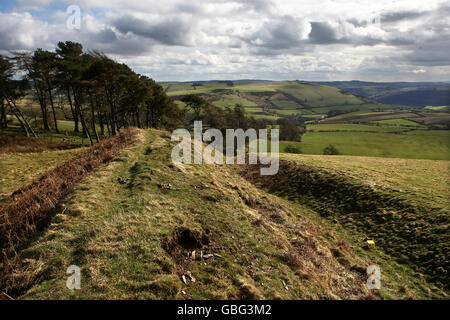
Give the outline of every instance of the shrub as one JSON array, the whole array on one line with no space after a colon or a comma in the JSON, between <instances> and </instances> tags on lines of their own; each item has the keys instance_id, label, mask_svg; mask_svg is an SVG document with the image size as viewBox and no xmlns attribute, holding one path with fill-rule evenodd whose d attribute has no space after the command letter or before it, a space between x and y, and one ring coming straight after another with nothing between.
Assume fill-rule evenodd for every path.
<instances>
[{"instance_id":1,"label":"shrub","mask_svg":"<svg viewBox=\"0 0 450 320\"><path fill-rule=\"evenodd\" d=\"M296 146L291 144L286 146L285 151L287 153L291 153L298 154L302 153L300 147L298 147Z\"/></svg>"},{"instance_id":2,"label":"shrub","mask_svg":"<svg viewBox=\"0 0 450 320\"><path fill-rule=\"evenodd\" d=\"M338 150L332 145L331 144L329 145L328 146L324 148L323 153L325 155L338 155L340 154Z\"/></svg>"}]
</instances>

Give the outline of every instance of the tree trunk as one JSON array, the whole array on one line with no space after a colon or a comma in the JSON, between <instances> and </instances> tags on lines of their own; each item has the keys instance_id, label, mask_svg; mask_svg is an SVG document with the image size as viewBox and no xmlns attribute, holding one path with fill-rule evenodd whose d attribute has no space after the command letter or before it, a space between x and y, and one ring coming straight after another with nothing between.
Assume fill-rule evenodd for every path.
<instances>
[{"instance_id":1,"label":"tree trunk","mask_svg":"<svg viewBox=\"0 0 450 320\"><path fill-rule=\"evenodd\" d=\"M89 92L89 96L91 101L90 105L91 115L91 123L93 130L97 143L99 142L99 138L96 127L95 120L94 104L94 100L91 94Z\"/></svg>"},{"instance_id":2,"label":"tree trunk","mask_svg":"<svg viewBox=\"0 0 450 320\"><path fill-rule=\"evenodd\" d=\"M44 91L40 88L36 79L33 79L34 83L35 83L34 88L35 86L36 95L38 99L40 105L42 116L43 126L45 131L50 131L50 128L48 123L47 104Z\"/></svg>"},{"instance_id":3,"label":"tree trunk","mask_svg":"<svg viewBox=\"0 0 450 320\"><path fill-rule=\"evenodd\" d=\"M74 121L74 132L77 133L79 132L79 122L78 115L74 107L73 107L71 95L70 90L70 86L67 86L66 91L67 89L67 93L68 101L70 106Z\"/></svg>"},{"instance_id":4,"label":"tree trunk","mask_svg":"<svg viewBox=\"0 0 450 320\"><path fill-rule=\"evenodd\" d=\"M80 120L85 137L89 138L91 146L92 144L93 146L93 141L91 136L90 134L84 118L83 113L80 106L78 97L74 89L74 103L76 111L78 114L80 118Z\"/></svg>"},{"instance_id":5,"label":"tree trunk","mask_svg":"<svg viewBox=\"0 0 450 320\"><path fill-rule=\"evenodd\" d=\"M50 84L47 80L47 90L50 101L51 106L53 115L55 130L58 134L59 133L57 121L55 108L54 105L52 93L50 85Z\"/></svg>"},{"instance_id":6,"label":"tree trunk","mask_svg":"<svg viewBox=\"0 0 450 320\"><path fill-rule=\"evenodd\" d=\"M136 111L136 116L137 124L138 128L142 128L141 123L140 117L139 110Z\"/></svg>"},{"instance_id":7,"label":"tree trunk","mask_svg":"<svg viewBox=\"0 0 450 320\"><path fill-rule=\"evenodd\" d=\"M108 134L108 136L112 136L111 135L110 123L108 114L106 114L105 116L106 120L105 118L106 121L105 121Z\"/></svg>"},{"instance_id":8,"label":"tree trunk","mask_svg":"<svg viewBox=\"0 0 450 320\"><path fill-rule=\"evenodd\" d=\"M111 127L112 135L116 135L118 130L117 125L116 117L115 112L115 108L113 100L111 95L109 92L109 91L105 85L104 87L105 93L108 103L110 106L110 123Z\"/></svg>"},{"instance_id":9,"label":"tree trunk","mask_svg":"<svg viewBox=\"0 0 450 320\"><path fill-rule=\"evenodd\" d=\"M1 101L0 108L1 106L0 121L0 128L2 129L7 128L8 122L7 124L6 109L4 101L4 99L5 98L1 97Z\"/></svg>"},{"instance_id":10,"label":"tree trunk","mask_svg":"<svg viewBox=\"0 0 450 320\"><path fill-rule=\"evenodd\" d=\"M146 111L146 127L149 128L150 128L150 103L146 103L147 106Z\"/></svg>"},{"instance_id":11,"label":"tree trunk","mask_svg":"<svg viewBox=\"0 0 450 320\"><path fill-rule=\"evenodd\" d=\"M24 130L27 137L29 137L30 133L34 136L32 137L37 137L37 135L36 134L23 115L21 111L16 105L13 100L6 97L6 99L7 103L10 108L10 109L16 117Z\"/></svg>"},{"instance_id":12,"label":"tree trunk","mask_svg":"<svg viewBox=\"0 0 450 320\"><path fill-rule=\"evenodd\" d=\"M97 112L97 116L98 118L101 131L101 134L104 138L104 129L103 114L101 112Z\"/></svg>"}]
</instances>

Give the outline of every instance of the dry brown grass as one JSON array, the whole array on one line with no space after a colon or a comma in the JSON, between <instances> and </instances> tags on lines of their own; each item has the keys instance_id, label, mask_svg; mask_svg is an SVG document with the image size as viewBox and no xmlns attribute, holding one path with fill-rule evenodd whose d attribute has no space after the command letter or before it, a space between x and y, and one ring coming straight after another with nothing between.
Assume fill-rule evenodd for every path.
<instances>
[{"instance_id":1,"label":"dry brown grass","mask_svg":"<svg viewBox=\"0 0 450 320\"><path fill-rule=\"evenodd\" d=\"M76 183L82 179L85 175L102 164L109 161L121 150L132 143L137 131L133 127L122 132L117 136L105 140L94 146L63 164L49 171L38 180L29 185L18 190L13 193L14 201L0 208L0 246L5 247L8 245L13 248L15 244L24 240L31 234L32 234L48 221L51 210L55 208L59 200L68 194Z\"/></svg>"},{"instance_id":2,"label":"dry brown grass","mask_svg":"<svg viewBox=\"0 0 450 320\"><path fill-rule=\"evenodd\" d=\"M5 135L0 137L0 153L6 153L17 152L21 153L26 152L39 152L57 150L61 150L73 148L73 146L55 142L51 142L45 139L41 138L33 138L22 136L13 136Z\"/></svg>"}]
</instances>

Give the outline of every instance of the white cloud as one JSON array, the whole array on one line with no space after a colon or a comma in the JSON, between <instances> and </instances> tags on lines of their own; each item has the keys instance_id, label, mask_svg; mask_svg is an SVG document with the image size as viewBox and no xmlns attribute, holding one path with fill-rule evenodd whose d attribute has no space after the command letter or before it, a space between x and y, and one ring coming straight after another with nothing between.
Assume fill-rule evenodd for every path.
<instances>
[{"instance_id":1,"label":"white cloud","mask_svg":"<svg viewBox=\"0 0 450 320\"><path fill-rule=\"evenodd\" d=\"M281 79L343 79L411 80L427 77L431 80L448 80L448 74L441 70L448 70L450 60L446 54L450 48L450 7L445 0L417 1L404 0L396 1L387 0L375 1L326 0L319 2L312 0L208 0L188 3L184 0L147 1L91 0L17 0L17 7L10 12L0 12L0 50L33 49L39 47L53 49L58 41L69 40L81 42L86 49L98 49L128 64L139 72L146 73L159 80L225 79L250 78ZM83 17L81 30L70 30L65 27L66 10L55 10L53 4L79 5L82 9ZM375 19L381 23L366 23Z\"/></svg>"}]
</instances>

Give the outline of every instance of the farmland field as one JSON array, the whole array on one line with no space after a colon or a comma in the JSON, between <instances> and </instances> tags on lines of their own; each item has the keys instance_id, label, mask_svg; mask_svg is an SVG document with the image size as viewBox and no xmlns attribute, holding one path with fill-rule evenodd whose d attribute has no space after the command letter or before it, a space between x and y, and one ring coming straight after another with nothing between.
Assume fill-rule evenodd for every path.
<instances>
[{"instance_id":1,"label":"farmland field","mask_svg":"<svg viewBox=\"0 0 450 320\"><path fill-rule=\"evenodd\" d=\"M336 124L326 124L328 123L320 124L308 124L307 127L308 131L320 132L321 131L354 131L377 132L403 132L411 130L411 126L415 129L427 129L427 128L411 121L414 125L402 126L396 125L392 125L390 123L383 125L377 125L377 123L369 124L348 124L344 123Z\"/></svg>"},{"instance_id":2,"label":"farmland field","mask_svg":"<svg viewBox=\"0 0 450 320\"><path fill-rule=\"evenodd\" d=\"M294 145L300 147L302 153L309 154L322 154L324 148L331 144L336 147L341 154L347 155L397 158L447 160L450 159L450 131L438 130L429 131L425 130L419 130L397 134L385 132L366 132L362 131L358 132L308 132L302 138L302 142L280 141L280 149L282 153L287 145Z\"/></svg>"},{"instance_id":3,"label":"farmland field","mask_svg":"<svg viewBox=\"0 0 450 320\"><path fill-rule=\"evenodd\" d=\"M275 82L267 81L246 81L226 82L214 81L212 82L190 83L164 83L163 85L168 95L178 99L188 94L197 94L202 96L208 101L220 107L232 107L238 103L245 107L256 107L267 108L281 116L296 114L316 116L320 117L330 111L335 110L347 112L350 111L373 111L390 108L390 107L364 98L358 97L350 93L342 91L338 88L322 85L316 85L294 81ZM277 119L272 115L266 114L266 119ZM257 115L257 118L264 118L264 113Z\"/></svg>"}]
</instances>

